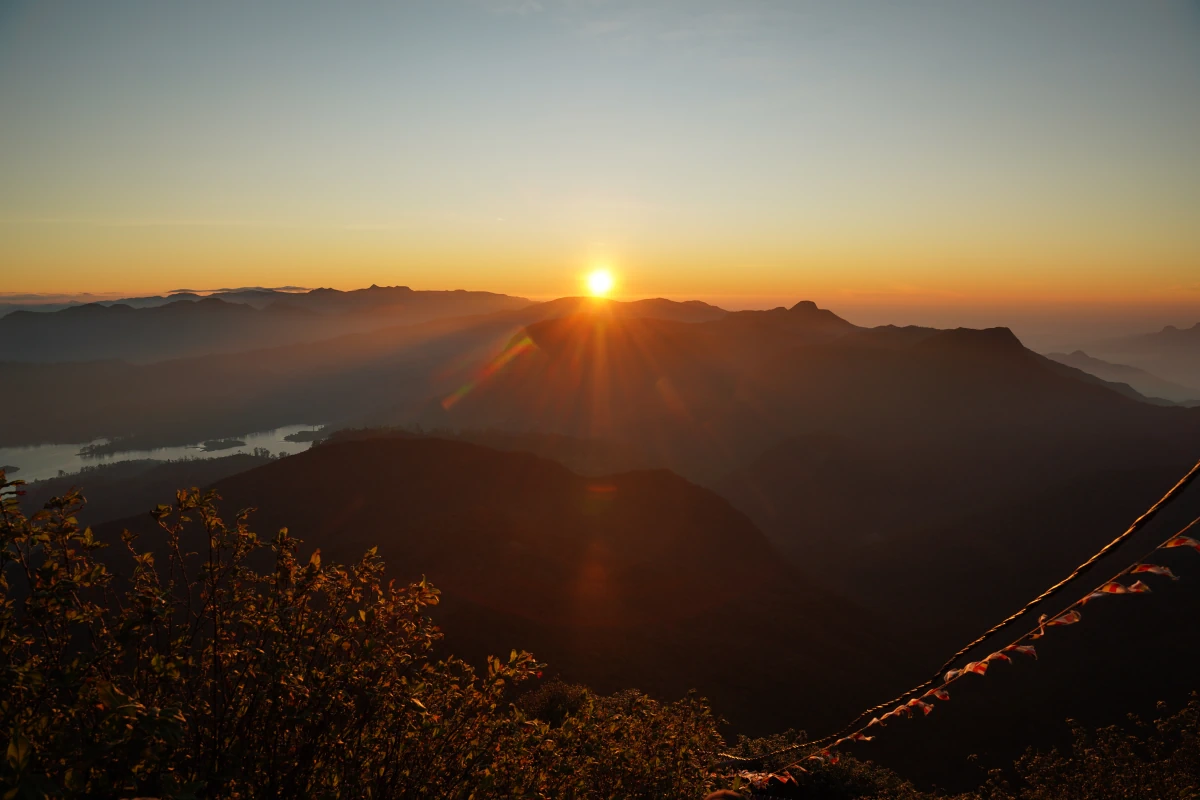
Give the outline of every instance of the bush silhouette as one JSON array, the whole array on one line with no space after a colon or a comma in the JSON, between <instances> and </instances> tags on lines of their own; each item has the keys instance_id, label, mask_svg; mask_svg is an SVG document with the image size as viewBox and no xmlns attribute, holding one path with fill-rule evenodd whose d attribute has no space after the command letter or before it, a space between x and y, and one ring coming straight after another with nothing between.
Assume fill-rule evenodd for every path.
<instances>
[{"instance_id":1,"label":"bush silhouette","mask_svg":"<svg viewBox=\"0 0 1200 800\"><path fill-rule=\"evenodd\" d=\"M296 558L298 543L285 529L263 540L250 529L248 509L227 524L216 510L217 495L192 489L153 511L161 537L147 545L125 534L123 559L99 557L105 546L77 518L85 500L73 490L27 518L18 502L22 484L0 473L0 744L8 743L0 767L2 800L51 797L270 798L698 798L722 786L750 793L759 782L781 797L933 799L887 769L845 756L835 763L804 760L778 772L788 780L713 772L714 754L726 747L706 702L692 695L667 704L630 689L607 697L557 679L538 684L543 666L526 652L490 659L480 673L458 658L434 658L440 632L425 613L438 602L438 591L426 580L401 586L384 580L385 566L373 548L350 567ZM1077 726L1070 752L1030 753L961 800L1200 797L1200 699L1187 707L1150 725L1131 717L1130 725L1089 732ZM731 749L748 757L806 740L803 733L789 732L764 739L740 739Z\"/></svg>"},{"instance_id":2,"label":"bush silhouette","mask_svg":"<svg viewBox=\"0 0 1200 800\"><path fill-rule=\"evenodd\" d=\"M441 634L424 612L438 601L438 592L426 581L400 586L384 582L384 565L373 549L350 567L296 558L297 542L284 529L265 541L250 530L248 510L227 524L217 512L215 494L179 491L176 506L156 508L162 539L147 546L126 534L130 575L118 576L99 556L104 545L76 520L84 499L73 491L27 519L16 502L20 484L0 477L0 568L4 601L0 611L0 727L9 741L0 774L6 797L425 797L649 797L702 795L711 785L704 754L720 746L715 722L699 699L664 705L636 692L605 699L588 692L555 726L523 713L514 703L517 686L536 677L541 667L528 652L490 659L481 674L457 658L434 659L431 648ZM196 532L207 547L186 551Z\"/></svg>"}]
</instances>

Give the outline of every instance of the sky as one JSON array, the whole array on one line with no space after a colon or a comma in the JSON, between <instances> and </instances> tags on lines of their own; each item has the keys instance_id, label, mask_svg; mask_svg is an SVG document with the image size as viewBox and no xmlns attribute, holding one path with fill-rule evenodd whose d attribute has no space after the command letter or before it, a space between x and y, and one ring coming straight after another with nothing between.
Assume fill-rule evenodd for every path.
<instances>
[{"instance_id":1,"label":"sky","mask_svg":"<svg viewBox=\"0 0 1200 800\"><path fill-rule=\"evenodd\" d=\"M479 289L543 298L580 293L581 276L601 264L617 274L616 295L706 299L733 308L789 304L802 297L883 321L909 310L912 321L1001 318L1012 313L1146 316L1187 325L1200 309L1200 1L897 2L510 0L425 0L332 3L8 2L0 12L0 292L149 294L183 286L293 285L356 288L370 284Z\"/></svg>"}]
</instances>

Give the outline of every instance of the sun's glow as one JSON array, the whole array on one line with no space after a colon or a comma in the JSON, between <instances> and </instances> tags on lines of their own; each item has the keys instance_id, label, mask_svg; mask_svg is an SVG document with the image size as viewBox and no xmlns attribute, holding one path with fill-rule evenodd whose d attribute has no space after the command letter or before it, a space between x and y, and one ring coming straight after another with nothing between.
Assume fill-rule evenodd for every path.
<instances>
[{"instance_id":1,"label":"sun's glow","mask_svg":"<svg viewBox=\"0 0 1200 800\"><path fill-rule=\"evenodd\" d=\"M615 283L613 274L608 269L597 269L588 274L587 279L587 285L589 293L595 297L603 297L608 295L611 291Z\"/></svg>"}]
</instances>

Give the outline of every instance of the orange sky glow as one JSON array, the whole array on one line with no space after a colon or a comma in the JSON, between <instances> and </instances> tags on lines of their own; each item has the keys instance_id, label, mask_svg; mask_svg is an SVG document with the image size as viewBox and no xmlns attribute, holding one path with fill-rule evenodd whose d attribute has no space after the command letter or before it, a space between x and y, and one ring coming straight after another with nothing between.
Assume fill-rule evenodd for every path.
<instances>
[{"instance_id":1,"label":"orange sky glow","mask_svg":"<svg viewBox=\"0 0 1200 800\"><path fill-rule=\"evenodd\" d=\"M604 264L618 277L613 297L701 298L730 308L786 304L807 297L834 308L1200 308L1200 6L1185 1L1133 6L1116 2L978 4L949 11L938 4L797 4L785 2L593 3L450 0L357 9L290 5L287 26L271 6L161 7L152 15L125 1L76 9L16 2L0 19L0 291L126 295L245 285L359 288L373 284L488 290L539 299L585 293L584 275Z\"/></svg>"}]
</instances>

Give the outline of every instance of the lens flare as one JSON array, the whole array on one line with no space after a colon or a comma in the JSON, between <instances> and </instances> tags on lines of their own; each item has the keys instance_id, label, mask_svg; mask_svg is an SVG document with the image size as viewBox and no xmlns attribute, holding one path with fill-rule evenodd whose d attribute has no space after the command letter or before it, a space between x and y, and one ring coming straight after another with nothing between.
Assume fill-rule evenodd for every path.
<instances>
[{"instance_id":1,"label":"lens flare","mask_svg":"<svg viewBox=\"0 0 1200 800\"><path fill-rule=\"evenodd\" d=\"M587 275L587 284L590 294L595 297L603 297L608 295L611 291L615 282L613 274L608 269L598 269Z\"/></svg>"},{"instance_id":2,"label":"lens flare","mask_svg":"<svg viewBox=\"0 0 1200 800\"><path fill-rule=\"evenodd\" d=\"M512 343L497 357L480 371L476 378L472 379L441 401L442 408L448 411L456 404L474 390L481 383L489 379L501 370L511 361L521 355L533 349L534 343L527 334L516 342Z\"/></svg>"}]
</instances>

